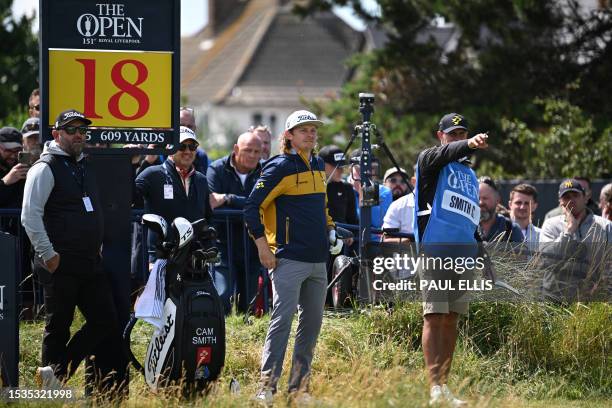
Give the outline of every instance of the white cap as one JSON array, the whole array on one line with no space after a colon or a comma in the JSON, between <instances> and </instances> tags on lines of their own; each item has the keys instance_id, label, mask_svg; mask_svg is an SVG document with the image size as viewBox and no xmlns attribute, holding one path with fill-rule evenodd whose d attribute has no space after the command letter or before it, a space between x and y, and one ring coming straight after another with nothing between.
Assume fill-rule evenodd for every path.
<instances>
[{"instance_id":1,"label":"white cap","mask_svg":"<svg viewBox=\"0 0 612 408\"><path fill-rule=\"evenodd\" d=\"M180 135L179 142L182 143L186 140L190 139L194 141L197 145L198 143L197 138L195 132L189 128L184 126L180 126Z\"/></svg>"},{"instance_id":2,"label":"white cap","mask_svg":"<svg viewBox=\"0 0 612 408\"><path fill-rule=\"evenodd\" d=\"M285 131L290 130L297 126L307 124L311 124L317 126L317 127L323 125L323 122L317 119L316 115L308 111L304 110L299 110L294 112L287 118L285 126Z\"/></svg>"}]
</instances>

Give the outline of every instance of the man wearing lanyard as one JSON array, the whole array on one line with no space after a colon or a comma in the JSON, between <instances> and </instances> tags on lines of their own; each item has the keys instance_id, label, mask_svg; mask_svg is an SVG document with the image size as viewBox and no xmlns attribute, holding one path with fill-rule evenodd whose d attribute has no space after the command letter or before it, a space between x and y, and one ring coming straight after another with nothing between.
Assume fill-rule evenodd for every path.
<instances>
[{"instance_id":1,"label":"man wearing lanyard","mask_svg":"<svg viewBox=\"0 0 612 408\"><path fill-rule=\"evenodd\" d=\"M118 334L117 319L108 277L103 271L100 257L104 228L103 214L94 175L82 152L85 142L87 127L92 122L77 110L67 110L58 115L52 133L54 140L46 143L40 159L31 168L25 185L21 221L33 245L36 255L35 261L40 264L39 277L44 284L46 317L46 323L42 346L42 366L37 371L37 378L41 386L55 388L61 386L77 369L82 359L114 334ZM70 338L70 332L75 306L78 306L87 322Z\"/></svg>"},{"instance_id":2,"label":"man wearing lanyard","mask_svg":"<svg viewBox=\"0 0 612 408\"><path fill-rule=\"evenodd\" d=\"M135 200L137 205L144 199L145 212L161 215L170 225L176 217L183 217L190 221L194 221L203 218L210 220L212 213L209 201L209 193L206 176L196 170L193 165L198 144L195 133L189 128L181 126L180 130L179 147L175 154L169 156L163 164L148 167L138 175L135 181ZM154 234L149 232L149 262L155 262L155 243Z\"/></svg>"}]
</instances>

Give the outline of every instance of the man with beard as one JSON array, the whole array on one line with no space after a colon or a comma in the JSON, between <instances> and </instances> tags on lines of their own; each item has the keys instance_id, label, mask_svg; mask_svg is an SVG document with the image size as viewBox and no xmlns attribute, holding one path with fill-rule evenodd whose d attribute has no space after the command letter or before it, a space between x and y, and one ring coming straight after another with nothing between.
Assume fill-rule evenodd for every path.
<instances>
[{"instance_id":1,"label":"man with beard","mask_svg":"<svg viewBox=\"0 0 612 408\"><path fill-rule=\"evenodd\" d=\"M42 366L37 369L37 380L42 387L56 388L72 376L85 356L91 353L98 345L119 335L116 313L108 277L101 266L101 248L104 231L103 213L95 176L86 158L82 153L90 120L77 110L68 110L59 114L52 132L54 140L47 143L39 161L32 166L25 184L21 221L32 243L37 261L41 266L40 280L44 282L46 323L42 346ZM85 323L71 338L69 334L76 306L85 318Z\"/></svg>"},{"instance_id":2,"label":"man with beard","mask_svg":"<svg viewBox=\"0 0 612 408\"><path fill-rule=\"evenodd\" d=\"M496 213L497 206L500 202L500 195L494 181L489 177L484 176L479 179L480 217L480 222L478 232L484 242L501 241L507 241L519 243L523 241L523 236L520 227L508 219Z\"/></svg>"},{"instance_id":3,"label":"man with beard","mask_svg":"<svg viewBox=\"0 0 612 408\"><path fill-rule=\"evenodd\" d=\"M408 173L403 168L399 168L399 172L396 167L391 167L386 171L384 175L383 180L384 185L390 189L392 193L393 201L407 194L409 187L402 174L406 176L406 180L410 180Z\"/></svg>"}]
</instances>

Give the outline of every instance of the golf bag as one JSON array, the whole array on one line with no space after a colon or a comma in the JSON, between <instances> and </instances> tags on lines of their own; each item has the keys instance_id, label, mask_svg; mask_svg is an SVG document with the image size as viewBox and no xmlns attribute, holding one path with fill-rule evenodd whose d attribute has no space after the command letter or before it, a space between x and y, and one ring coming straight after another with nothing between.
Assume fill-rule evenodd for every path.
<instances>
[{"instance_id":1,"label":"golf bag","mask_svg":"<svg viewBox=\"0 0 612 408\"><path fill-rule=\"evenodd\" d=\"M185 391L202 390L220 375L225 359L225 324L223 307L209 272L209 264L217 259L218 251L213 246L215 231L202 220L197 221L192 224L183 218L177 218L168 230L162 217L146 214L142 222L158 234L160 242L157 246L158 261L152 271L154 283L150 292L156 294L150 313L145 320L157 326L149 343L144 363L140 363L133 354L130 347L131 332L138 318L138 306L124 332L124 340L132 363L144 376L149 387L155 390L172 384L181 386Z\"/></svg>"}]
</instances>

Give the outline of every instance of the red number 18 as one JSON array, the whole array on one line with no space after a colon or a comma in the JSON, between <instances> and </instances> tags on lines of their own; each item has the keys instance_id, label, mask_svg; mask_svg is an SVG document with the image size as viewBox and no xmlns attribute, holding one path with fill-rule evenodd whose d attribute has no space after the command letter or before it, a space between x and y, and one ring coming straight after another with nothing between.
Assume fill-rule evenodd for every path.
<instances>
[{"instance_id":1,"label":"red number 18","mask_svg":"<svg viewBox=\"0 0 612 408\"><path fill-rule=\"evenodd\" d=\"M111 74L111 78L113 83L120 91L111 96L108 102L108 110L114 117L124 120L133 120L141 118L148 112L150 104L148 95L137 86L141 84L148 78L148 71L146 66L142 62L135 60L121 60L112 67ZM96 60L92 59L75 59L84 66L84 114L89 118L103 118L95 111L95 80ZM119 102L123 94L127 94L134 98L138 103L138 108L137 112L130 116L123 114L119 107ZM122 71L123 67L128 64L135 66L137 70L137 77L134 83L128 82L123 76Z\"/></svg>"}]
</instances>

